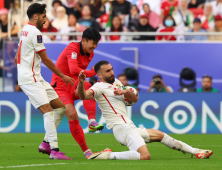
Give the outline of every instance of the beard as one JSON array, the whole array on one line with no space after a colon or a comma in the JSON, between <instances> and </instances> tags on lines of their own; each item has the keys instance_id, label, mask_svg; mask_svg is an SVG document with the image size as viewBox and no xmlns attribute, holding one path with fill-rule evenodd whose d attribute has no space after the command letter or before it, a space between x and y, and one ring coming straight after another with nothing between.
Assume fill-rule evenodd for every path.
<instances>
[{"instance_id":1,"label":"beard","mask_svg":"<svg viewBox=\"0 0 222 170\"><path fill-rule=\"evenodd\" d=\"M42 23L40 19L38 19L37 22L37 26L40 31L42 29L45 22Z\"/></svg>"},{"instance_id":2,"label":"beard","mask_svg":"<svg viewBox=\"0 0 222 170\"><path fill-rule=\"evenodd\" d=\"M115 79L115 76L113 75L110 77L104 77L104 79L106 82L111 84L114 83Z\"/></svg>"}]
</instances>

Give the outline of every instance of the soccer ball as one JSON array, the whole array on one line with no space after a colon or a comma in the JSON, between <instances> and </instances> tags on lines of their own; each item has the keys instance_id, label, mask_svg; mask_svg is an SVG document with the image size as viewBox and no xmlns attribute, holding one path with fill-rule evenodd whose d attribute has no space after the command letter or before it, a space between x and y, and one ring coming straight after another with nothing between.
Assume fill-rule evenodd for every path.
<instances>
[{"instance_id":1,"label":"soccer ball","mask_svg":"<svg viewBox=\"0 0 222 170\"><path fill-rule=\"evenodd\" d=\"M130 86L127 86L123 89L126 90L127 89L134 93L134 94L138 96L138 93L136 89ZM137 102L131 102L126 98L124 96L124 102L126 106L131 106L135 104Z\"/></svg>"}]
</instances>

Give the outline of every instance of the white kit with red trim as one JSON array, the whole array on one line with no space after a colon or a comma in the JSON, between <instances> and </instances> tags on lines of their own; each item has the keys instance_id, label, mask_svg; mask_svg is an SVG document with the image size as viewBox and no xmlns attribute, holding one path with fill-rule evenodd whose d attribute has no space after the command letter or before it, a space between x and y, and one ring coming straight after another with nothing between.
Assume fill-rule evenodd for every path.
<instances>
[{"instance_id":1,"label":"white kit with red trim","mask_svg":"<svg viewBox=\"0 0 222 170\"><path fill-rule=\"evenodd\" d=\"M126 107L124 101L124 96L122 95L115 96L114 93L115 88L121 88L121 90L123 86L121 82L117 79L114 80L116 81L112 84L102 82L98 82L93 85L90 89L94 92L94 97L96 100L102 113L106 120L106 124L108 129L110 129L116 124L131 123L132 121L128 118L127 113Z\"/></svg>"},{"instance_id":2,"label":"white kit with red trim","mask_svg":"<svg viewBox=\"0 0 222 170\"><path fill-rule=\"evenodd\" d=\"M18 84L20 85L29 84L37 82L41 80L44 80L41 75L41 69L40 65L41 59L38 53L45 50L45 47L43 43L43 39L42 34L39 29L37 29L34 25L30 24L28 24L23 28L18 46L18 48L19 48L17 61L18 77Z\"/></svg>"}]
</instances>

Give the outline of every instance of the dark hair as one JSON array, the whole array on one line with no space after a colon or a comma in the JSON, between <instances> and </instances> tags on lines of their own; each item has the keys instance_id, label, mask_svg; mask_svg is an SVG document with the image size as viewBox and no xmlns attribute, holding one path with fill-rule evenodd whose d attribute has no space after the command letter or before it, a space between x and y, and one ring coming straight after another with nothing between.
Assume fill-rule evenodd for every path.
<instances>
[{"instance_id":1,"label":"dark hair","mask_svg":"<svg viewBox=\"0 0 222 170\"><path fill-rule=\"evenodd\" d=\"M164 17L163 22L163 24L166 28L165 21L169 16L173 21L173 26L176 26L176 23L174 19L171 15L168 15Z\"/></svg>"},{"instance_id":2,"label":"dark hair","mask_svg":"<svg viewBox=\"0 0 222 170\"><path fill-rule=\"evenodd\" d=\"M117 78L122 77L123 77L123 76L127 78L127 76L123 73L121 74L119 74Z\"/></svg>"},{"instance_id":3,"label":"dark hair","mask_svg":"<svg viewBox=\"0 0 222 170\"><path fill-rule=\"evenodd\" d=\"M102 65L107 65L110 63L107 61L103 60L98 62L97 62L94 68L94 69L97 74L100 69Z\"/></svg>"},{"instance_id":4,"label":"dark hair","mask_svg":"<svg viewBox=\"0 0 222 170\"><path fill-rule=\"evenodd\" d=\"M112 19L113 22L113 19L117 17L118 18L120 22L120 27L116 30L119 32L123 32L123 27L120 17L116 16L115 15ZM112 23L111 25L111 32L112 32L116 31Z\"/></svg>"},{"instance_id":5,"label":"dark hair","mask_svg":"<svg viewBox=\"0 0 222 170\"><path fill-rule=\"evenodd\" d=\"M32 18L34 14L42 14L47 11L44 9L46 8L46 4L45 4L34 3L30 5L27 10L27 14L29 19L31 19Z\"/></svg>"},{"instance_id":6,"label":"dark hair","mask_svg":"<svg viewBox=\"0 0 222 170\"><path fill-rule=\"evenodd\" d=\"M137 5L132 5L130 9L132 9L132 7L136 7L136 8L138 12L139 13L140 13L139 9Z\"/></svg>"},{"instance_id":7,"label":"dark hair","mask_svg":"<svg viewBox=\"0 0 222 170\"><path fill-rule=\"evenodd\" d=\"M86 28L88 29L84 30L82 37L83 40L85 38L87 40L92 40L97 43L98 43L101 38L101 36L99 32L94 28Z\"/></svg>"},{"instance_id":8,"label":"dark hair","mask_svg":"<svg viewBox=\"0 0 222 170\"><path fill-rule=\"evenodd\" d=\"M202 79L207 78L209 78L212 82L212 77L208 75L204 75L202 78Z\"/></svg>"},{"instance_id":9,"label":"dark hair","mask_svg":"<svg viewBox=\"0 0 222 170\"><path fill-rule=\"evenodd\" d=\"M144 3L142 6L143 8L147 5L149 8L150 10L150 5L148 3Z\"/></svg>"},{"instance_id":10,"label":"dark hair","mask_svg":"<svg viewBox=\"0 0 222 170\"><path fill-rule=\"evenodd\" d=\"M158 78L162 80L162 76L158 74L157 74L153 76L153 80L154 79Z\"/></svg>"},{"instance_id":11,"label":"dark hair","mask_svg":"<svg viewBox=\"0 0 222 170\"><path fill-rule=\"evenodd\" d=\"M59 3L60 5L61 6L62 6L62 2L59 0L54 0L52 3L52 7L53 7L55 3Z\"/></svg>"}]
</instances>

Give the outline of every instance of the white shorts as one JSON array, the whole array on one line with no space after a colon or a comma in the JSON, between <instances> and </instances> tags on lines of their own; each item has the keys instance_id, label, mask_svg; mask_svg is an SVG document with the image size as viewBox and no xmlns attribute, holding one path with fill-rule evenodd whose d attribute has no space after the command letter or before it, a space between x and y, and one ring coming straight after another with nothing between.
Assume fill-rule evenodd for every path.
<instances>
[{"instance_id":1,"label":"white shorts","mask_svg":"<svg viewBox=\"0 0 222 170\"><path fill-rule=\"evenodd\" d=\"M49 83L44 80L43 81L30 84L20 85L22 86L20 86L23 92L28 96L30 101L35 108L36 109L45 104L46 104L55 99L59 97L58 96L54 89L53 89Z\"/></svg>"},{"instance_id":2,"label":"white shorts","mask_svg":"<svg viewBox=\"0 0 222 170\"><path fill-rule=\"evenodd\" d=\"M131 150L137 151L139 147L140 147L147 144L145 143L149 143L150 138L148 133L146 129L144 128L138 128L132 123L127 123L123 124L117 124L112 127L113 133L117 141L121 144L126 146Z\"/></svg>"}]
</instances>

